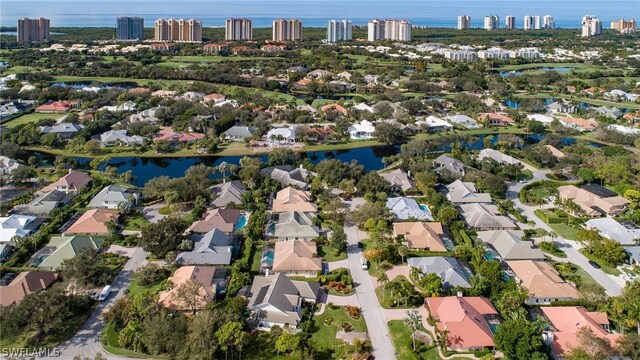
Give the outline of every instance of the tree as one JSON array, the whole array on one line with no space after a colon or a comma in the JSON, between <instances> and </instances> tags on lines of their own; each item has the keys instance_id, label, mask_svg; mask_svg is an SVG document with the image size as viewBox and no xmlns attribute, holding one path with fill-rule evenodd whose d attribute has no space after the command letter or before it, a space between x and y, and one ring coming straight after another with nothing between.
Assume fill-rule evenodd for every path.
<instances>
[{"instance_id":1,"label":"tree","mask_svg":"<svg viewBox=\"0 0 640 360\"><path fill-rule=\"evenodd\" d=\"M415 353L416 349L415 338L415 334L421 326L422 322L422 317L417 310L408 310L406 316L403 321L406 326L411 330L412 336L412 340L413 350Z\"/></svg>"},{"instance_id":2,"label":"tree","mask_svg":"<svg viewBox=\"0 0 640 360\"><path fill-rule=\"evenodd\" d=\"M390 188L390 184L376 172L369 172L362 177L357 183L357 187L360 192L364 194L370 193L371 194L376 194L382 192L387 194Z\"/></svg>"},{"instance_id":3,"label":"tree","mask_svg":"<svg viewBox=\"0 0 640 360\"><path fill-rule=\"evenodd\" d=\"M155 355L168 354L174 357L178 354L179 350L183 347L188 329L188 323L186 318L178 314L170 314L166 311L162 310L145 318L142 324L142 332L140 337L142 342L148 353Z\"/></svg>"},{"instance_id":4,"label":"tree","mask_svg":"<svg viewBox=\"0 0 640 360\"><path fill-rule=\"evenodd\" d=\"M442 223L446 225L451 225L459 216L460 215L458 210L452 205L446 205L441 207L438 211L436 215L437 219Z\"/></svg>"},{"instance_id":5,"label":"tree","mask_svg":"<svg viewBox=\"0 0 640 360\"><path fill-rule=\"evenodd\" d=\"M383 287L383 302L384 300L386 287L389 282L389 279L387 274L383 271L384 272L380 272L377 277L377 282L381 284Z\"/></svg>"},{"instance_id":6,"label":"tree","mask_svg":"<svg viewBox=\"0 0 640 360\"><path fill-rule=\"evenodd\" d=\"M610 359L612 354L612 348L610 340L597 336L589 327L585 326L578 329L577 336L580 346L573 349L571 351L565 358L569 360L585 359L602 360Z\"/></svg>"},{"instance_id":7,"label":"tree","mask_svg":"<svg viewBox=\"0 0 640 360\"><path fill-rule=\"evenodd\" d=\"M280 336L275 343L275 349L277 350L278 354L283 353L289 354L294 350L298 348L300 340L299 336L295 334L292 334L288 332L284 331Z\"/></svg>"},{"instance_id":8,"label":"tree","mask_svg":"<svg viewBox=\"0 0 640 360\"><path fill-rule=\"evenodd\" d=\"M616 349L620 355L633 359L640 359L640 335L636 334L625 334L623 337L619 338L616 345Z\"/></svg>"},{"instance_id":9,"label":"tree","mask_svg":"<svg viewBox=\"0 0 640 360\"><path fill-rule=\"evenodd\" d=\"M102 286L111 282L113 275L111 271L104 261L104 255L91 248L87 248L78 252L75 257L64 260L62 264L62 277L71 280L76 280L80 285L93 286Z\"/></svg>"},{"instance_id":10,"label":"tree","mask_svg":"<svg viewBox=\"0 0 640 360\"><path fill-rule=\"evenodd\" d=\"M247 183L251 182L255 184L259 183L260 177L261 160L258 158L249 157L245 156L240 161L240 165L238 175L243 182Z\"/></svg>"},{"instance_id":11,"label":"tree","mask_svg":"<svg viewBox=\"0 0 640 360\"><path fill-rule=\"evenodd\" d=\"M397 127L390 123L382 122L384 123L378 123L375 128L374 137L381 142L385 144L390 145L401 143L406 139L401 129Z\"/></svg>"},{"instance_id":12,"label":"tree","mask_svg":"<svg viewBox=\"0 0 640 360\"><path fill-rule=\"evenodd\" d=\"M425 290L425 293L429 296L437 296L442 289L442 280L437 274L433 273L428 273L418 278L417 282L420 287Z\"/></svg>"},{"instance_id":13,"label":"tree","mask_svg":"<svg viewBox=\"0 0 640 360\"><path fill-rule=\"evenodd\" d=\"M637 332L639 336L640 334L640 299L633 299L629 301L628 301L626 306L627 314L630 319L631 320L635 321L637 325Z\"/></svg>"},{"instance_id":14,"label":"tree","mask_svg":"<svg viewBox=\"0 0 640 360\"><path fill-rule=\"evenodd\" d=\"M334 224L331 228L332 230L330 244L331 246L340 252L346 251L346 244L347 237L343 227L338 224Z\"/></svg>"},{"instance_id":15,"label":"tree","mask_svg":"<svg viewBox=\"0 0 640 360\"><path fill-rule=\"evenodd\" d=\"M542 336L542 327L538 324L530 322L525 319L508 319L499 326L494 336L494 341L496 348L502 351L508 360L531 359L535 356L544 356Z\"/></svg>"},{"instance_id":16,"label":"tree","mask_svg":"<svg viewBox=\"0 0 640 360\"><path fill-rule=\"evenodd\" d=\"M14 169L11 173L11 177L12 181L16 184L21 184L32 178L36 177L36 173L35 171L32 167L28 166L19 166L18 168Z\"/></svg>"},{"instance_id":17,"label":"tree","mask_svg":"<svg viewBox=\"0 0 640 360\"><path fill-rule=\"evenodd\" d=\"M164 200L169 208L170 209L174 208L172 207L173 203L177 200L178 200L179 196L178 192L174 190L170 190L172 191L166 191L163 195Z\"/></svg>"},{"instance_id":18,"label":"tree","mask_svg":"<svg viewBox=\"0 0 640 360\"><path fill-rule=\"evenodd\" d=\"M140 245L147 251L151 252L155 257L162 258L170 251L175 250L184 238L183 234L187 227L185 221L179 218L172 217L168 217L161 220L156 224L151 224L143 228L139 242Z\"/></svg>"},{"instance_id":19,"label":"tree","mask_svg":"<svg viewBox=\"0 0 640 360\"><path fill-rule=\"evenodd\" d=\"M486 174L478 181L478 187L483 191L489 192L492 196L500 198L504 198L507 190L507 185L501 176L496 175L492 174Z\"/></svg>"},{"instance_id":20,"label":"tree","mask_svg":"<svg viewBox=\"0 0 640 360\"><path fill-rule=\"evenodd\" d=\"M88 153L92 155L95 155L99 153L101 149L101 145L99 141L95 140L89 140L84 144L83 148L85 153Z\"/></svg>"},{"instance_id":21,"label":"tree","mask_svg":"<svg viewBox=\"0 0 640 360\"><path fill-rule=\"evenodd\" d=\"M294 162L296 158L296 154L291 149L285 148L277 148L270 151L268 155L268 164L271 166L290 164Z\"/></svg>"},{"instance_id":22,"label":"tree","mask_svg":"<svg viewBox=\"0 0 640 360\"><path fill-rule=\"evenodd\" d=\"M215 329L219 327L218 323L220 315L219 313L205 310L193 317L188 329L186 340L178 357L179 359L190 360L207 360L214 359L218 346L218 342L215 333Z\"/></svg>"},{"instance_id":23,"label":"tree","mask_svg":"<svg viewBox=\"0 0 640 360\"><path fill-rule=\"evenodd\" d=\"M402 261L403 264L404 262L404 260L408 253L409 249L404 245L402 245L398 247L397 252L398 250L398 255L401 257Z\"/></svg>"},{"instance_id":24,"label":"tree","mask_svg":"<svg viewBox=\"0 0 640 360\"><path fill-rule=\"evenodd\" d=\"M195 315L198 309L203 307L207 300L206 295L202 295L203 289L201 285L191 280L189 280L177 286L175 293L175 298L180 302L187 308L192 311L192 314Z\"/></svg>"},{"instance_id":25,"label":"tree","mask_svg":"<svg viewBox=\"0 0 640 360\"><path fill-rule=\"evenodd\" d=\"M241 349L244 344L246 340L246 333L243 329L243 325L239 322L234 321L226 323L221 327L217 330L215 334L223 350L225 350L225 360L227 357L227 351L229 346L234 346L239 348L241 354Z\"/></svg>"}]
</instances>

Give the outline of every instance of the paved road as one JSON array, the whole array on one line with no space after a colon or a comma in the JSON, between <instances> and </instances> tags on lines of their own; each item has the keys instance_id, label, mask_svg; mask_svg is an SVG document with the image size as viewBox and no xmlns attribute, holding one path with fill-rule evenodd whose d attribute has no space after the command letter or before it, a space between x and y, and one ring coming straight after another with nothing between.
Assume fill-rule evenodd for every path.
<instances>
[{"instance_id":1,"label":"paved road","mask_svg":"<svg viewBox=\"0 0 640 360\"><path fill-rule=\"evenodd\" d=\"M620 295L625 281L619 277L614 277L604 273L601 269L596 269L588 263L588 259L578 251L582 246L575 241L568 240L558 235L555 239L561 249L566 253L568 261L579 266L591 275L597 283L603 286L607 294L611 296L616 296ZM536 216L534 212L536 208L522 204L518 196L519 192L526 184L517 183L511 185L507 192L506 197L514 202L516 207L522 210L522 213L531 221L535 221L535 227L554 232L549 226ZM545 175L551 171L548 170L542 170L534 172L534 178L527 183L535 181L547 179Z\"/></svg>"},{"instance_id":2,"label":"paved road","mask_svg":"<svg viewBox=\"0 0 640 360\"><path fill-rule=\"evenodd\" d=\"M354 282L357 297L361 307L368 330L372 345L375 358L381 360L391 360L396 358L394 348L383 312L374 291L374 287L369 276L368 272L361 268L360 260L363 255L361 250L356 246L359 239L358 230L355 225L345 226L348 246L347 250L349 266Z\"/></svg>"},{"instance_id":3,"label":"paved road","mask_svg":"<svg viewBox=\"0 0 640 360\"><path fill-rule=\"evenodd\" d=\"M130 258L112 284L112 291L107 301L101 303L96 307L88 320L76 334L69 340L60 346L61 356L54 359L72 359L76 356L88 357L93 359L96 354L100 353L108 359L125 359L122 357L118 357L106 354L100 344L100 334L105 324L101 314L110 307L116 300L124 295L124 291L129 287L132 279L132 275L137 269L145 264L147 253L141 248L134 248L130 254Z\"/></svg>"}]
</instances>

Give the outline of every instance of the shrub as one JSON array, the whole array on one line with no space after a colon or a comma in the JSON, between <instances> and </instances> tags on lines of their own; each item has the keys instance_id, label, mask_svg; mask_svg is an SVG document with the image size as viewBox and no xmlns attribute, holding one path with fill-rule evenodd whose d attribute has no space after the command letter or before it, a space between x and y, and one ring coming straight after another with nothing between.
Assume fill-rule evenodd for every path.
<instances>
[{"instance_id":1,"label":"shrub","mask_svg":"<svg viewBox=\"0 0 640 360\"><path fill-rule=\"evenodd\" d=\"M351 332L353 330L353 326L352 324L347 322L343 322L341 326L341 327L344 332Z\"/></svg>"},{"instance_id":2,"label":"shrub","mask_svg":"<svg viewBox=\"0 0 640 360\"><path fill-rule=\"evenodd\" d=\"M137 285L145 286L151 284L156 283L163 280L167 278L169 274L167 270L153 264L147 264L136 271L133 276L134 280L139 284Z\"/></svg>"},{"instance_id":3,"label":"shrub","mask_svg":"<svg viewBox=\"0 0 640 360\"><path fill-rule=\"evenodd\" d=\"M345 307L345 311L347 315L354 319L356 319L360 318L361 314L361 310L359 307L351 306L350 307L349 305Z\"/></svg>"}]
</instances>

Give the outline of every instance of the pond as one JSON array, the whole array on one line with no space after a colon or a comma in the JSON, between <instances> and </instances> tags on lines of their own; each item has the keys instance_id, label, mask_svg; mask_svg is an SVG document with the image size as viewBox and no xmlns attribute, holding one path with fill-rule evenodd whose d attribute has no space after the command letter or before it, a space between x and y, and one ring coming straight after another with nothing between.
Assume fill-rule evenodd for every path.
<instances>
[{"instance_id":1,"label":"pond","mask_svg":"<svg viewBox=\"0 0 640 360\"><path fill-rule=\"evenodd\" d=\"M242 156L204 156L200 157L166 157L162 158L128 157L112 158L101 164L98 170L104 170L108 166L116 168L119 174L131 170L136 178L133 184L137 186L143 186L148 180L163 175L171 178L182 177L187 169L193 165L202 164L211 167L217 166L223 162L238 165ZM400 146L376 146L343 150L307 152L300 153L300 156L314 164L326 159L336 159L346 162L354 160L363 165L368 172L382 169L386 166L381 160L386 157L400 153ZM480 150L484 148L484 137L492 136L492 145L499 141L500 135L488 135L476 135L477 141L462 144L468 150ZM518 136L523 140L523 147L538 143L544 139L542 135L531 134ZM56 156L43 153L33 152L32 154L40 158L45 166L54 162ZM91 158L78 158L74 158L79 167L88 168ZM433 153L451 152L451 145L447 144L434 149ZM566 137L562 139L564 145L570 145L576 142L575 138ZM257 156L265 163L268 158L268 154ZM588 142L589 145L601 148L601 144ZM221 173L214 173L211 178L221 178Z\"/></svg>"},{"instance_id":2,"label":"pond","mask_svg":"<svg viewBox=\"0 0 640 360\"><path fill-rule=\"evenodd\" d=\"M64 82L55 82L51 84L51 86L64 87L69 87L78 90L87 88L92 87L96 87L102 89L107 89L115 87L124 90L131 88L134 88L138 86L136 82L127 82L109 83L105 83L94 81L81 81L77 82L70 83Z\"/></svg>"},{"instance_id":3,"label":"pond","mask_svg":"<svg viewBox=\"0 0 640 360\"><path fill-rule=\"evenodd\" d=\"M503 77L514 76L518 76L523 74L527 72L536 71L555 71L562 74L567 73L575 69L576 68L570 67L535 67L522 70L503 71L499 71L498 74Z\"/></svg>"}]
</instances>

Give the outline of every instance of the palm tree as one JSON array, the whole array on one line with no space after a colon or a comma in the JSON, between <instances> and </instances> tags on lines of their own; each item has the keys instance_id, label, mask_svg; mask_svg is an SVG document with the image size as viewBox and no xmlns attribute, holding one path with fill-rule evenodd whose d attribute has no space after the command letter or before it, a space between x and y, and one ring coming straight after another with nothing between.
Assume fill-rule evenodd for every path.
<instances>
[{"instance_id":1,"label":"palm tree","mask_svg":"<svg viewBox=\"0 0 640 360\"><path fill-rule=\"evenodd\" d=\"M387 272L381 272L377 277L377 279L378 283L382 284L383 288L383 302L385 298L385 294L386 286L389 282L389 279L387 274L385 273Z\"/></svg>"},{"instance_id":2,"label":"palm tree","mask_svg":"<svg viewBox=\"0 0 640 360\"><path fill-rule=\"evenodd\" d=\"M223 179L223 183L226 183L226 172L228 165L226 162L222 162L217 166L213 168L213 172L215 173L218 172L222 174Z\"/></svg>"},{"instance_id":3,"label":"palm tree","mask_svg":"<svg viewBox=\"0 0 640 360\"><path fill-rule=\"evenodd\" d=\"M410 328L412 333L413 351L417 350L416 349L415 342L415 334L418 330L422 322L422 318L418 311L414 310L409 310L411 311L407 311L407 315L404 319L404 322L406 326Z\"/></svg>"},{"instance_id":4,"label":"palm tree","mask_svg":"<svg viewBox=\"0 0 640 360\"><path fill-rule=\"evenodd\" d=\"M630 319L636 321L637 325L637 331L640 336L640 299L635 299L628 303L627 306L627 314Z\"/></svg>"}]
</instances>

